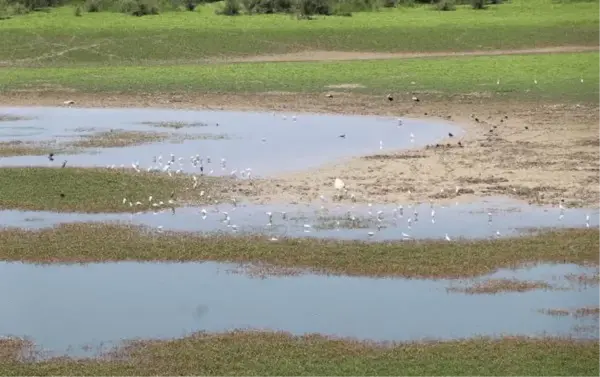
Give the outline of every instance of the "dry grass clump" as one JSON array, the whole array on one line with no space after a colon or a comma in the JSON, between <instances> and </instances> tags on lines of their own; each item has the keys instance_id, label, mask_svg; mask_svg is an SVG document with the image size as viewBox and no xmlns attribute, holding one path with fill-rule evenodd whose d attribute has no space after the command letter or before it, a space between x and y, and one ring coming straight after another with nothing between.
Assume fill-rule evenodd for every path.
<instances>
[{"instance_id":1,"label":"dry grass clump","mask_svg":"<svg viewBox=\"0 0 600 377\"><path fill-rule=\"evenodd\" d=\"M600 307L582 307L575 309L547 309L541 310L541 312L548 315L557 316L568 316L570 315L577 318L588 317L598 317L600 314Z\"/></svg>"},{"instance_id":2,"label":"dry grass clump","mask_svg":"<svg viewBox=\"0 0 600 377\"><path fill-rule=\"evenodd\" d=\"M300 268L320 273L358 275L445 278L467 278L491 273L500 268L518 267L524 264L552 262L586 264L597 263L598 237L597 231L590 229L561 230L511 239L461 241L451 242L431 240L375 243L363 241L322 240L311 238L280 239L274 242L263 236L248 235L244 236L204 234L189 232L167 232L159 233L151 229L111 223L72 223L39 230L7 229L0 231L0 259L6 260L53 263L58 262L100 262L126 260L153 261L213 261L239 263L262 263L285 268Z\"/></svg>"},{"instance_id":3,"label":"dry grass clump","mask_svg":"<svg viewBox=\"0 0 600 377\"><path fill-rule=\"evenodd\" d=\"M171 134L165 133L134 131L114 130L110 130L87 135L82 135L79 140L73 141L69 143L69 146L73 148L101 148L124 147L164 141L169 139L170 135Z\"/></svg>"},{"instance_id":4,"label":"dry grass clump","mask_svg":"<svg viewBox=\"0 0 600 377\"><path fill-rule=\"evenodd\" d=\"M19 362L25 359L28 352L32 347L33 345L30 341L21 338L13 337L0 337L0 373L2 373L2 363Z\"/></svg>"},{"instance_id":5,"label":"dry grass clump","mask_svg":"<svg viewBox=\"0 0 600 377\"><path fill-rule=\"evenodd\" d=\"M460 292L468 294L493 294L507 292L523 292L540 289L553 289L553 287L544 281L524 281L516 279L489 279L482 281L473 283L472 285L464 287L453 287L447 288L447 291L454 292Z\"/></svg>"},{"instance_id":6,"label":"dry grass clump","mask_svg":"<svg viewBox=\"0 0 600 377\"><path fill-rule=\"evenodd\" d=\"M0 209L45 210L49 211L98 213L99 212L126 212L134 210L151 209L151 204L147 199L152 195L155 201L161 200L166 203L173 198L177 204L190 200L201 202L209 197L218 198L222 187L227 180L214 177L198 177L199 183L194 190L192 177L184 175L169 176L164 174L99 168L81 168L7 167L0 169L0 186L2 190L0 197ZM143 205L130 207L128 202L135 203L139 201ZM208 194L203 196L199 195L201 189ZM127 198L127 203L123 204L123 198Z\"/></svg>"},{"instance_id":7,"label":"dry grass clump","mask_svg":"<svg viewBox=\"0 0 600 377\"><path fill-rule=\"evenodd\" d=\"M112 148L134 146L159 142L170 142L179 143L185 140L220 140L230 138L225 134L213 134L209 133L197 134L187 134L160 132L134 131L115 130L110 130L87 135L82 135L79 140L73 141L66 144L65 148L75 149L86 148Z\"/></svg>"},{"instance_id":8,"label":"dry grass clump","mask_svg":"<svg viewBox=\"0 0 600 377\"><path fill-rule=\"evenodd\" d=\"M23 120L28 120L32 118L18 116L7 114L0 114L0 122L7 122Z\"/></svg>"},{"instance_id":9,"label":"dry grass clump","mask_svg":"<svg viewBox=\"0 0 600 377\"><path fill-rule=\"evenodd\" d=\"M0 142L0 157L21 156L40 156L47 155L51 153L57 153L61 148L52 147L47 143L26 142L22 141L10 141L8 142Z\"/></svg>"},{"instance_id":10,"label":"dry grass clump","mask_svg":"<svg viewBox=\"0 0 600 377\"><path fill-rule=\"evenodd\" d=\"M463 339L452 341L435 341L400 343L379 343L331 337L315 334L296 336L284 332L252 331L232 331L218 334L198 333L181 339L167 340L133 341L106 358L82 360L63 358L34 362L9 361L0 365L0 372L6 375L254 375L395 375L399 373L406 375L598 375L598 341L579 341L568 338L532 338L520 337Z\"/></svg>"},{"instance_id":11,"label":"dry grass clump","mask_svg":"<svg viewBox=\"0 0 600 377\"><path fill-rule=\"evenodd\" d=\"M179 129L187 127L205 127L209 125L202 122L194 122L188 123L190 122L176 121L160 121L156 122L150 121L145 122L141 122L141 124L156 127Z\"/></svg>"},{"instance_id":12,"label":"dry grass clump","mask_svg":"<svg viewBox=\"0 0 600 377\"><path fill-rule=\"evenodd\" d=\"M565 276L566 279L577 284L585 286L595 286L599 285L600 281L600 274L597 273L593 275L587 274L569 274Z\"/></svg>"}]
</instances>

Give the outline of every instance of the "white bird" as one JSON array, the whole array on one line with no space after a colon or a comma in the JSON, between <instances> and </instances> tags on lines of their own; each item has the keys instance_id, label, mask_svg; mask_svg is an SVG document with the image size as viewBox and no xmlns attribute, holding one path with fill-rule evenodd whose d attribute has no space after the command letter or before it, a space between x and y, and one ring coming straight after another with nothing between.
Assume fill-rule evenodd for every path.
<instances>
[{"instance_id":1,"label":"white bird","mask_svg":"<svg viewBox=\"0 0 600 377\"><path fill-rule=\"evenodd\" d=\"M334 182L334 188L337 190L342 190L345 186L344 182L341 179L337 178L336 178Z\"/></svg>"},{"instance_id":2,"label":"white bird","mask_svg":"<svg viewBox=\"0 0 600 377\"><path fill-rule=\"evenodd\" d=\"M589 228L590 226L590 218L589 214L587 215L586 216L586 228Z\"/></svg>"},{"instance_id":3,"label":"white bird","mask_svg":"<svg viewBox=\"0 0 600 377\"><path fill-rule=\"evenodd\" d=\"M379 149L382 150L383 148L383 142L384 141L380 140L379 145Z\"/></svg>"},{"instance_id":4,"label":"white bird","mask_svg":"<svg viewBox=\"0 0 600 377\"><path fill-rule=\"evenodd\" d=\"M446 232L445 237L446 241L451 241L451 240L447 233Z\"/></svg>"}]
</instances>

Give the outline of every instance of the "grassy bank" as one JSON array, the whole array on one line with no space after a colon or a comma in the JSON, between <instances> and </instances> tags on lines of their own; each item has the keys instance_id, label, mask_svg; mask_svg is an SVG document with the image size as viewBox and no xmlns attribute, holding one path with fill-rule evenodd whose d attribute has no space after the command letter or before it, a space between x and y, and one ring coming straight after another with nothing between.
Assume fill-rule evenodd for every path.
<instances>
[{"instance_id":1,"label":"grassy bank","mask_svg":"<svg viewBox=\"0 0 600 377\"><path fill-rule=\"evenodd\" d=\"M169 200L174 199L176 205L187 200L198 202L206 201L211 194L214 200L219 197L219 187L223 183L219 178L203 177L198 179L199 183L196 189L191 189L194 180L188 176L157 174L143 172L137 173L131 169L125 170L114 170L103 168L48 168L36 167L26 168L0 168L0 185L2 192L0 199L0 209L40 210L67 212L128 212L154 209L152 203L164 202L160 207L170 207ZM204 190L207 194L200 197L200 190ZM60 166L62 160L53 162ZM153 196L152 202L149 201L149 196ZM126 197L126 203L122 202Z\"/></svg>"},{"instance_id":2,"label":"grassy bank","mask_svg":"<svg viewBox=\"0 0 600 377\"><path fill-rule=\"evenodd\" d=\"M576 45L597 46L599 41L598 16L599 6L597 2L558 2L550 0L515 0L483 11L475 11L466 5L452 12L433 11L430 6L405 7L369 12L354 13L352 17L319 17L311 21L302 21L288 15L258 15L231 17L215 15L213 5L198 7L197 12L174 12L140 18L118 13L84 13L82 17L75 17L73 7L53 9L48 13L36 12L0 22L2 40L0 47L0 63L4 65L56 65L60 66L105 64L109 65L142 64L146 62L189 62L207 58L229 56L246 56L316 50L380 52L457 51Z\"/></svg>"},{"instance_id":3,"label":"grassy bank","mask_svg":"<svg viewBox=\"0 0 600 377\"><path fill-rule=\"evenodd\" d=\"M331 339L318 335L293 336L286 333L237 331L221 334L199 334L177 340L136 342L117 353L116 357L106 360L87 360L77 361L66 358L56 359L42 362L24 362L18 360L18 341L0 340L0 373L4 375L364 375L589 375L598 375L598 342L554 338L544 339L518 338L491 339L483 338L443 342L392 344L386 345L341 339Z\"/></svg>"},{"instance_id":4,"label":"grassy bank","mask_svg":"<svg viewBox=\"0 0 600 377\"><path fill-rule=\"evenodd\" d=\"M448 242L444 241L426 241L373 243L357 241L328 241L312 239L284 239L274 242L260 236L204 236L196 233L170 232L161 233L140 231L140 228L123 225L74 223L36 231L17 229L3 229L0 233L0 260L38 262L100 262L126 260L153 261L195 261L250 262L271 264L283 268L307 268L320 272L358 275L451 278L476 276L493 272L499 268L512 267L531 262L582 263L598 265L599 236L597 230L564 230L512 239L465 241ZM120 196L115 200L120 203Z\"/></svg>"},{"instance_id":5,"label":"grassy bank","mask_svg":"<svg viewBox=\"0 0 600 377\"><path fill-rule=\"evenodd\" d=\"M475 97L492 95L496 98L517 98L598 102L599 73L597 68L599 56L597 52L588 53L439 58L395 60L330 62L277 63L253 63L199 66L141 67L55 68L9 68L1 70L6 74L0 75L0 92L25 89L73 89L86 92L105 92L140 93L189 91L198 92L256 92L275 91L298 92L322 92L330 90L332 85L351 84L358 87L344 90L351 91L382 94L382 102L388 92L405 94L397 100L411 101L409 92L421 92L424 97L441 97L459 94L467 94Z\"/></svg>"}]
</instances>

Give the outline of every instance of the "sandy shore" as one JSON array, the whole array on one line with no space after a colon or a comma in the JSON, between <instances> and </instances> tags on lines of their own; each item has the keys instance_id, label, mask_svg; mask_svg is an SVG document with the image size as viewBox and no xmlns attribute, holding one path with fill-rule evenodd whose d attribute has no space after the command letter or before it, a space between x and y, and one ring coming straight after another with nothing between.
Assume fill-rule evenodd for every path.
<instances>
[{"instance_id":1,"label":"sandy shore","mask_svg":"<svg viewBox=\"0 0 600 377\"><path fill-rule=\"evenodd\" d=\"M392 104L383 97L334 92L333 98L326 98L324 94L273 93L238 95L205 94L201 95L162 94L158 95L88 94L69 92L17 92L0 94L0 106L61 106L66 99L75 99L77 107L157 107L164 108L310 112L400 116L454 122L466 131L460 140L455 137L444 141L444 146L424 148L333 162L318 169L284 174L269 180L242 181L234 188L235 195L261 202L303 202L315 200L321 195L330 196L334 194L333 182L336 177L345 181L349 195L353 194L357 201L388 202L427 201L466 201L487 196L505 195L540 204L557 204L562 200L569 206L599 206L599 118L597 105L568 105L553 103L495 102L491 99L477 95L457 97L448 102L422 96L419 103L411 101L409 95L398 95Z\"/></svg>"}]
</instances>

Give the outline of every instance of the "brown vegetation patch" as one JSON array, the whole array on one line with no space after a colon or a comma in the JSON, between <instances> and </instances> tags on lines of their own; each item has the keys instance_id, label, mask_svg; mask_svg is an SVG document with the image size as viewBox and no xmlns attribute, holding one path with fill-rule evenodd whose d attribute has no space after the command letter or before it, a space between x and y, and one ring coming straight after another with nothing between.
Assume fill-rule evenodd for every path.
<instances>
[{"instance_id":1,"label":"brown vegetation patch","mask_svg":"<svg viewBox=\"0 0 600 377\"><path fill-rule=\"evenodd\" d=\"M555 288L543 281L525 281L514 279L490 279L483 281L474 283L470 286L464 287L453 287L447 288L447 291L452 292L459 292L469 294L493 294L507 292L523 292L540 289L553 289Z\"/></svg>"},{"instance_id":2,"label":"brown vegetation patch","mask_svg":"<svg viewBox=\"0 0 600 377\"><path fill-rule=\"evenodd\" d=\"M36 230L7 228L0 231L0 260L46 263L78 263L132 260L145 261L211 261L259 265L266 272L265 265L276 266L278 272L298 269L317 273L368 276L394 276L412 278L467 278L492 273L501 268L518 268L524 264L555 262L559 263L598 264L597 251L600 246L597 231L590 229L561 230L521 237L492 240L461 240L453 242L432 240L384 242L324 240L311 238L282 238L272 242L268 236L251 235L206 234L191 232L157 231L153 228L111 223L74 223ZM485 285L482 289L525 289L517 282L512 284Z\"/></svg>"},{"instance_id":3,"label":"brown vegetation patch","mask_svg":"<svg viewBox=\"0 0 600 377\"><path fill-rule=\"evenodd\" d=\"M19 362L24 360L28 351L32 347L32 343L29 341L24 339L13 337L0 337L0 370L2 370L1 364L4 363L15 362Z\"/></svg>"}]
</instances>

